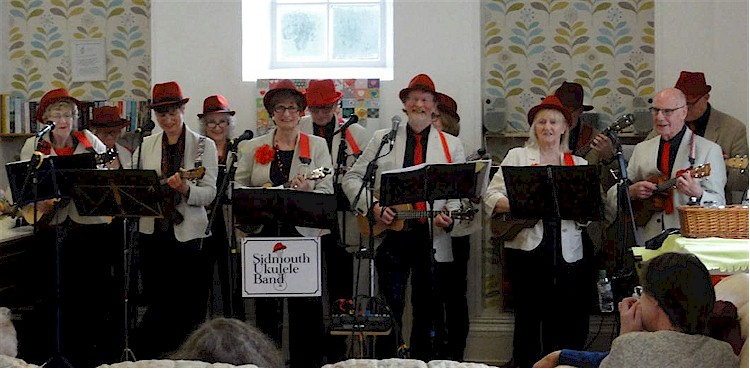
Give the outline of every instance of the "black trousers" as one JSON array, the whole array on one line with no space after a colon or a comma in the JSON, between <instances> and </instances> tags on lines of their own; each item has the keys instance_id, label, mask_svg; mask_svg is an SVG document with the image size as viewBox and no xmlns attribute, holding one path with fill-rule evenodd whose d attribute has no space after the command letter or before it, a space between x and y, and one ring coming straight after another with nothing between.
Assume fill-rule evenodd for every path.
<instances>
[{"instance_id":1,"label":"black trousers","mask_svg":"<svg viewBox=\"0 0 750 369\"><path fill-rule=\"evenodd\" d=\"M67 220L56 227L40 228L35 237L35 247L29 250L35 269L27 271L37 295L30 321L18 330L20 356L28 361L41 364L55 353L56 307L56 265L59 261L60 273L60 306L61 352L71 365L78 367L93 367L118 360L121 347L121 331L119 301L121 286L116 282L115 265L122 249L122 232L113 234L107 224L83 225ZM56 239L59 243L60 251L59 260L56 254Z\"/></svg>"},{"instance_id":2,"label":"black trousers","mask_svg":"<svg viewBox=\"0 0 750 369\"><path fill-rule=\"evenodd\" d=\"M376 346L376 355L380 358L396 357L401 334L402 320L405 304L407 284L411 275L412 330L409 342L411 358L428 361L435 357L433 338L442 320L438 307L441 300L435 292L435 265L432 245L428 236L428 224L416 224L413 228L402 232L389 232L383 242L376 251L376 263L379 290L389 307L398 326L393 335L378 339Z\"/></svg>"},{"instance_id":3,"label":"black trousers","mask_svg":"<svg viewBox=\"0 0 750 369\"><path fill-rule=\"evenodd\" d=\"M176 241L172 227L165 231L159 231L158 226L153 235L140 234L139 249L141 273L144 298L147 308L142 321L137 329L134 345L135 356L139 359L152 359L164 357L177 349L194 329L205 320L207 308L208 286L213 276L206 264L206 250L200 248L200 240L196 239L185 242Z\"/></svg>"},{"instance_id":4,"label":"black trousers","mask_svg":"<svg viewBox=\"0 0 750 369\"><path fill-rule=\"evenodd\" d=\"M443 292L441 310L437 313L442 315L445 328L437 332L436 339L436 358L457 361L463 361L469 329L469 319L467 295L467 270L470 251L470 235L458 237L452 237L452 246L453 262L437 263L437 284Z\"/></svg>"},{"instance_id":5,"label":"black trousers","mask_svg":"<svg viewBox=\"0 0 750 369\"><path fill-rule=\"evenodd\" d=\"M513 305L515 320L513 346L513 360L517 367L530 367L545 355L553 351L565 348L577 350L583 349L588 332L587 284L585 262L581 260L571 263L566 262L562 259L560 245L555 245L551 237L547 237L549 232L545 228L545 237L539 246L530 251L506 249L508 273L512 286Z\"/></svg>"}]
</instances>

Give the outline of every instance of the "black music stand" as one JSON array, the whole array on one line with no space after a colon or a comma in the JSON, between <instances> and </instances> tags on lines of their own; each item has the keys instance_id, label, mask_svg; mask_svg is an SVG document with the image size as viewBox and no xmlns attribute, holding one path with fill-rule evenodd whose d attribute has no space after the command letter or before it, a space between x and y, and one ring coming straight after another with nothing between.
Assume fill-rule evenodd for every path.
<instances>
[{"instance_id":1,"label":"black music stand","mask_svg":"<svg viewBox=\"0 0 750 369\"><path fill-rule=\"evenodd\" d=\"M387 206L424 201L431 203L435 200L444 199L477 198L483 196L488 184L491 163L488 159L461 163L423 164L401 169L385 171L381 174L381 192L379 200L383 206Z\"/></svg>"},{"instance_id":2,"label":"black music stand","mask_svg":"<svg viewBox=\"0 0 750 369\"><path fill-rule=\"evenodd\" d=\"M72 181L72 196L75 200L75 205L80 215L85 216L106 216L126 218L155 217L163 217L160 193L161 184L156 172L152 170L122 169L124 170L82 170L78 171ZM129 308L130 273L131 259L134 237L127 237L128 232L127 221L122 225L125 238L125 247L123 251L123 261L124 347L121 359L125 361L137 359L129 346L130 319Z\"/></svg>"},{"instance_id":3,"label":"black music stand","mask_svg":"<svg viewBox=\"0 0 750 369\"><path fill-rule=\"evenodd\" d=\"M560 245L561 240L560 221L564 219L574 220L583 223L603 219L603 211L600 190L600 185L597 166L589 165L580 166L501 166L503 174L510 206L510 214L517 219L544 219L556 222L555 245ZM558 249L553 248L553 265L557 267Z\"/></svg>"},{"instance_id":4,"label":"black music stand","mask_svg":"<svg viewBox=\"0 0 750 369\"><path fill-rule=\"evenodd\" d=\"M282 226L299 226L326 229L333 229L336 221L336 214L337 204L336 195L285 189L253 188L238 188L233 190L232 200L234 217L237 224L241 226L267 224L271 221L276 222L280 230Z\"/></svg>"},{"instance_id":5,"label":"black music stand","mask_svg":"<svg viewBox=\"0 0 750 369\"><path fill-rule=\"evenodd\" d=\"M96 167L96 155L92 153L86 153L64 156L50 156L44 157L38 152L33 155L31 160L7 163L6 168L14 200L18 207L44 200L57 198L62 199L68 199L72 197L72 180L81 169L90 169ZM71 366L67 359L63 356L61 346L61 244L62 237L59 221L55 227L55 309L54 320L55 324L54 353L43 365L56 367ZM32 218L35 235L38 229L36 205ZM54 204L55 215L59 209L59 203Z\"/></svg>"}]
</instances>

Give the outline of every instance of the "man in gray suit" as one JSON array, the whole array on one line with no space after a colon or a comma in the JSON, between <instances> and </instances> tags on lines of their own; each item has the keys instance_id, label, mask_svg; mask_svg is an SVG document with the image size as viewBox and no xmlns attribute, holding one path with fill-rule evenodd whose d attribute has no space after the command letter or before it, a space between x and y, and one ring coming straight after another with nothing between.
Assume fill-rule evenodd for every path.
<instances>
[{"instance_id":1,"label":"man in gray suit","mask_svg":"<svg viewBox=\"0 0 750 369\"><path fill-rule=\"evenodd\" d=\"M637 228L642 241L652 238L668 228L680 228L679 206L685 205L692 200L702 204L711 201L721 204L725 204L724 189L726 182L726 172L721 147L715 143L697 135L687 128L685 121L688 109L685 95L678 88L668 88L658 92L650 109L653 115L655 132L658 136L644 141L636 145L627 167L628 177L632 184L628 188L628 194L636 209L651 202L652 197L657 191L657 185L648 179L655 178L676 179L674 188L666 188L662 193L668 194L662 207L651 212L646 224ZM617 201L617 186L613 186L607 193L608 219L614 219ZM710 174L701 178L694 178L689 170L707 163L711 166Z\"/></svg>"},{"instance_id":2,"label":"man in gray suit","mask_svg":"<svg viewBox=\"0 0 750 369\"><path fill-rule=\"evenodd\" d=\"M726 203L741 203L746 196L745 192L748 188L747 160L748 150L748 138L746 125L737 119L717 109L709 103L710 93L712 86L707 84L703 72L694 72L682 71L674 87L683 92L686 96L687 114L685 120L689 128L698 135L718 144L722 149L724 159L731 159L739 156L746 160L727 160L727 183L725 189ZM656 132L652 132L648 138L656 136Z\"/></svg>"}]
</instances>

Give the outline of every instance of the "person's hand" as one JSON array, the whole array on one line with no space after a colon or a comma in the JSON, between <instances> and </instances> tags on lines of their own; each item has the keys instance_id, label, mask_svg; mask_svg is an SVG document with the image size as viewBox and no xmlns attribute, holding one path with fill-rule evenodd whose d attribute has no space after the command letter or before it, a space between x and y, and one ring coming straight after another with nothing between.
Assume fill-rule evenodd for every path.
<instances>
[{"instance_id":1,"label":"person's hand","mask_svg":"<svg viewBox=\"0 0 750 369\"><path fill-rule=\"evenodd\" d=\"M700 198L703 194L703 190L698 179L693 178L687 171L680 176L676 178L676 187L678 191L688 196L696 197Z\"/></svg>"},{"instance_id":2,"label":"person's hand","mask_svg":"<svg viewBox=\"0 0 750 369\"><path fill-rule=\"evenodd\" d=\"M121 166L120 162L118 157L115 157L115 158L105 164L106 168L111 169L119 169Z\"/></svg>"},{"instance_id":3,"label":"person's hand","mask_svg":"<svg viewBox=\"0 0 750 369\"><path fill-rule=\"evenodd\" d=\"M629 195L631 199L636 199L641 200L646 199L652 196L654 192L657 188L657 185L649 181L639 181L629 186Z\"/></svg>"},{"instance_id":4,"label":"person's hand","mask_svg":"<svg viewBox=\"0 0 750 369\"><path fill-rule=\"evenodd\" d=\"M391 224L395 218L395 212L391 208L387 207L382 207L378 202L373 208L374 215L376 220L381 223L387 225Z\"/></svg>"},{"instance_id":5,"label":"person's hand","mask_svg":"<svg viewBox=\"0 0 750 369\"><path fill-rule=\"evenodd\" d=\"M180 193L184 195L189 191L189 186L186 180L181 177L179 173L175 173L167 179L167 183L169 187Z\"/></svg>"},{"instance_id":6,"label":"person's hand","mask_svg":"<svg viewBox=\"0 0 750 369\"><path fill-rule=\"evenodd\" d=\"M599 155L600 161L610 162L615 153L611 139L606 135L599 133L595 137L592 141L591 146Z\"/></svg>"},{"instance_id":7,"label":"person's hand","mask_svg":"<svg viewBox=\"0 0 750 369\"><path fill-rule=\"evenodd\" d=\"M303 175L299 174L290 182L291 188L302 191L306 191L308 192L313 190L312 186L311 186L310 182L307 181Z\"/></svg>"},{"instance_id":8,"label":"person's hand","mask_svg":"<svg viewBox=\"0 0 750 369\"><path fill-rule=\"evenodd\" d=\"M618 308L620 315L621 322L620 335L631 332L644 331L642 324L641 308L639 299L634 297L626 297L618 304Z\"/></svg>"},{"instance_id":9,"label":"person's hand","mask_svg":"<svg viewBox=\"0 0 750 369\"><path fill-rule=\"evenodd\" d=\"M557 350L548 354L533 365L533 368L553 368L558 366L560 354L561 354L561 350Z\"/></svg>"},{"instance_id":10,"label":"person's hand","mask_svg":"<svg viewBox=\"0 0 750 369\"><path fill-rule=\"evenodd\" d=\"M444 228L448 227L453 223L453 219L451 217L444 213L440 212L434 218L434 225L440 228Z\"/></svg>"}]
</instances>

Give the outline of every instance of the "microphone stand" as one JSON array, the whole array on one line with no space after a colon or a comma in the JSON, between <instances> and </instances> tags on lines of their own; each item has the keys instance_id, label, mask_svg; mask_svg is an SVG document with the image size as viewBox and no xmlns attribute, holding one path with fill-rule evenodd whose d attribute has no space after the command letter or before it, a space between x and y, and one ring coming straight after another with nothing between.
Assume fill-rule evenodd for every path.
<instances>
[{"instance_id":1,"label":"microphone stand","mask_svg":"<svg viewBox=\"0 0 750 369\"><path fill-rule=\"evenodd\" d=\"M631 182L627 177L627 169L621 143L617 135L613 133L610 137L615 145L619 172L617 176L617 208L618 214L617 218L616 231L618 236L617 243L615 266L617 270L612 277L612 284L615 289L615 300L617 301L622 298L629 296L632 289L638 283L638 279L635 269L635 258L632 251L632 245L641 245L633 211L632 203L628 191L629 186Z\"/></svg>"},{"instance_id":2,"label":"microphone stand","mask_svg":"<svg viewBox=\"0 0 750 369\"><path fill-rule=\"evenodd\" d=\"M336 165L334 173L334 188L337 195L337 200L341 197L345 198L340 182L340 177L343 173L347 158L347 155L345 150L346 144L345 135L346 137L347 127L342 127L339 132L340 136L340 141L337 154ZM347 246L346 241L346 223L345 218L346 212L350 210L351 206L344 208L344 204L348 203L348 200L344 201L338 201L339 214L342 220L341 225L341 240L343 248Z\"/></svg>"}]
</instances>

